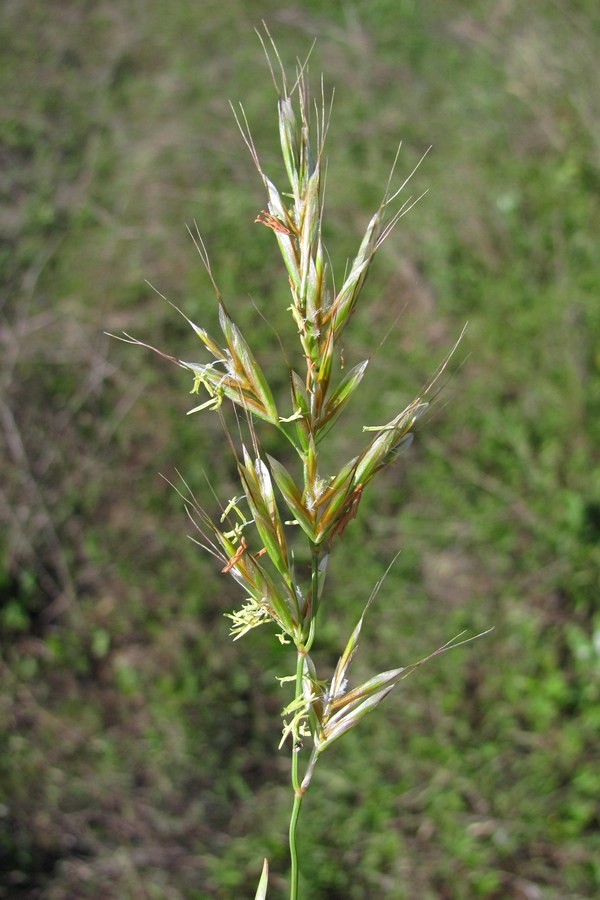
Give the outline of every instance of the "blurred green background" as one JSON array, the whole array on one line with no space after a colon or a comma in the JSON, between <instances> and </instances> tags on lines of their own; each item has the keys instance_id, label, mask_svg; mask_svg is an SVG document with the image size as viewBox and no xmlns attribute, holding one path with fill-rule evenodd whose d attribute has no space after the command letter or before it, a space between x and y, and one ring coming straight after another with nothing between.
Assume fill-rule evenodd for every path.
<instances>
[{"instance_id":1,"label":"blurred green background","mask_svg":"<svg viewBox=\"0 0 600 900\"><path fill-rule=\"evenodd\" d=\"M501 898L575 900L600 894L600 617L598 605L600 513L600 8L595 0L535 3L381 0L273 2L162 0L4 0L1 8L0 413L2 476L0 499L0 898L233 898L253 896L264 854L274 869L269 898L285 897L288 754L277 750L285 691L275 680L294 665L266 628L233 645L223 616L241 597L190 540L181 501L161 477L179 471L208 506L212 501L204 473L226 498L235 493L235 473L214 414L186 418L192 379L149 352L110 341L103 332L128 332L182 358L206 359L184 321L145 282L210 329L216 320L212 290L184 226L197 220L227 304L281 390L286 390L276 339L257 311L286 336L287 280L271 234L252 220L265 203L262 189L227 102L242 100L265 168L279 178L275 93L254 28L265 17L290 70L318 38L310 63L311 83L336 90L330 134L325 236L338 279L380 197L400 139L400 176L433 144L409 191L428 193L384 245L346 338L348 363L376 352L359 398L330 438L332 466L362 447L361 424L385 421L412 398L469 321L452 373L409 453L364 495L360 516L337 547L316 659L324 672L332 668L372 586L399 547L403 551L365 625L355 677L414 661L464 629L496 628L492 635L428 664L322 759L303 811L300 834L305 898Z\"/></svg>"}]
</instances>

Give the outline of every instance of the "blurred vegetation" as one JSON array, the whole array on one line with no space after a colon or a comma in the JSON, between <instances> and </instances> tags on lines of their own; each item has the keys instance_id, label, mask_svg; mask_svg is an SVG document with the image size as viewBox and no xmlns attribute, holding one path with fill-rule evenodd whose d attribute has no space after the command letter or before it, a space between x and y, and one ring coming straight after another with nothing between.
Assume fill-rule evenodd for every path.
<instances>
[{"instance_id":1,"label":"blurred vegetation","mask_svg":"<svg viewBox=\"0 0 600 900\"><path fill-rule=\"evenodd\" d=\"M197 495L210 499L209 481L227 487L234 475L215 415L187 418L189 378L157 357L110 341L102 332L127 332L192 360L199 349L184 321L149 288L146 281L208 328L215 316L211 290L183 224L197 219L224 296L267 369L281 364L271 329L286 334L286 279L270 233L251 223L265 199L226 102L242 100L266 170L278 172L274 93L254 28L265 17L289 65L317 39L309 70L336 91L330 135L326 239L339 276L381 194L400 138L400 173L408 173L429 144L434 144L411 189L429 191L386 244L347 339L349 362L376 352L361 399L346 417L334 451L346 458L361 441L360 429L411 399L469 320L455 370L411 450L386 481L374 486L337 552L320 654L332 663L367 594L399 546L402 554L368 620L359 663L365 674L413 661L462 630L495 626L494 634L423 669L324 760L300 826L307 898L578 900L600 894L598 733L600 726L600 263L597 236L600 230L600 7L590 0L538 4L393 0L254 2L103 0L4 1L1 8L0 431L3 476L0 491L0 898L229 898L251 896L264 854L272 861L274 898L285 894L288 755L278 754L281 662L265 631L232 646L223 614L235 603L230 588L190 541L180 499L162 478L180 470Z\"/></svg>"}]
</instances>

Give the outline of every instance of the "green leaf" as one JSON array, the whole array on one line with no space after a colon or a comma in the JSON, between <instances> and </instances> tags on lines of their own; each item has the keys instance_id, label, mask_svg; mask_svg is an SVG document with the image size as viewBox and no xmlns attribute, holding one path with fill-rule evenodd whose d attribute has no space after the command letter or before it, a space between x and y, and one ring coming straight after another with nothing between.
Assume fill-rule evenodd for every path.
<instances>
[{"instance_id":1,"label":"green leaf","mask_svg":"<svg viewBox=\"0 0 600 900\"><path fill-rule=\"evenodd\" d=\"M268 878L269 870L268 861L265 857L263 865L262 872L257 891L255 895L255 900L265 900L267 894Z\"/></svg>"}]
</instances>

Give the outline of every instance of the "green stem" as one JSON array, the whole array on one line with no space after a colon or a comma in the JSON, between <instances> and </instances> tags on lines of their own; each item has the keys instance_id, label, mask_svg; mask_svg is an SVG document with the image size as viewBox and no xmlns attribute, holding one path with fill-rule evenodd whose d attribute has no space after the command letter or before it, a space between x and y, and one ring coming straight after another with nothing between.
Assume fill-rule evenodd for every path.
<instances>
[{"instance_id":1,"label":"green stem","mask_svg":"<svg viewBox=\"0 0 600 900\"><path fill-rule=\"evenodd\" d=\"M299 877L297 845L296 840L296 831L299 814L304 791L300 785L299 770L299 748L297 744L299 737L297 729L294 729L293 736L291 777L294 794L294 799L289 828L290 876L290 900L297 900L298 894L298 881ZM298 651L295 686L295 700L298 701L302 695L303 687L302 681L303 677L305 653L303 649Z\"/></svg>"},{"instance_id":2,"label":"green stem","mask_svg":"<svg viewBox=\"0 0 600 900\"><path fill-rule=\"evenodd\" d=\"M299 755L297 743L299 739L297 726L293 729L292 764L291 774L292 786L295 792L300 791L299 766ZM295 685L295 699L296 703L300 700L303 690L303 686L302 682L304 669L304 660L305 656L304 652L298 651Z\"/></svg>"},{"instance_id":3,"label":"green stem","mask_svg":"<svg viewBox=\"0 0 600 900\"><path fill-rule=\"evenodd\" d=\"M302 789L300 789L295 792L289 828L289 840L291 867L290 878L290 900L297 900L298 896L298 878L299 874L298 865L298 857L296 841L296 828L300 811L303 795Z\"/></svg>"},{"instance_id":4,"label":"green stem","mask_svg":"<svg viewBox=\"0 0 600 900\"><path fill-rule=\"evenodd\" d=\"M314 636L315 626L319 603L319 568L321 557L322 545L311 542L311 620L309 624L310 645L306 645L306 651L310 650Z\"/></svg>"},{"instance_id":5,"label":"green stem","mask_svg":"<svg viewBox=\"0 0 600 900\"><path fill-rule=\"evenodd\" d=\"M299 876L296 832L303 796L308 785L316 757L314 751L311 757L310 776L301 783L299 772L299 744L300 736L295 728L293 734L291 777L294 794L294 798L289 827L290 875L290 900L297 900ZM312 553L311 586L311 615L306 642L298 646L295 686L295 701L298 702L302 696L305 658L314 638L314 627L316 611L318 604L318 590L320 547L314 543L311 547Z\"/></svg>"}]
</instances>

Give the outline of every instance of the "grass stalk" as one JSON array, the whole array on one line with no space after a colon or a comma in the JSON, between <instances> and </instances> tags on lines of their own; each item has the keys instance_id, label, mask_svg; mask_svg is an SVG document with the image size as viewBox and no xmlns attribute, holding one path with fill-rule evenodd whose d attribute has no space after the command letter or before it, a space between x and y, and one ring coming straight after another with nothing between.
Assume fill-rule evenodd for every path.
<instances>
[{"instance_id":1,"label":"grass stalk","mask_svg":"<svg viewBox=\"0 0 600 900\"><path fill-rule=\"evenodd\" d=\"M242 494L222 504L223 514L217 522L193 500L187 506L203 537L201 545L220 561L222 572L232 575L248 596L240 611L228 614L234 639L267 622L275 623L282 643L293 643L296 650L296 673L281 680L294 682L294 698L283 711L283 742L291 740L291 784L294 796L289 826L290 900L298 899L299 881L297 826L303 799L320 755L382 702L400 680L430 658L458 643L451 641L413 665L386 670L349 690L347 684L364 617L379 587L379 582L345 645L330 679L319 677L310 655L315 638L327 564L332 549L358 514L363 493L372 479L394 462L401 447L407 446L416 422L427 405L426 397L449 360L445 360L432 380L411 403L380 426L364 426L368 436L357 455L326 476L320 470L319 442L330 436L340 414L361 383L367 360L345 373L341 340L359 300L366 277L377 251L412 202L410 197L391 209L408 179L395 192L391 187L393 174L337 293L324 261L329 258L321 242L322 224L321 168L329 115L323 97L315 130L311 127L309 94L302 65L290 89L275 46L266 32L280 70L278 79L270 67L277 90L281 148L291 188L279 190L263 171L242 106L237 114L237 122L267 191L267 206L255 220L273 231L287 271L292 297L291 311L299 339L288 376L291 392L291 409L281 410L281 401L273 393L254 353L230 314L217 287L201 236L193 236L217 296L222 342L189 322L212 359L207 363L177 362L194 375L193 393L204 387L210 399L191 410L219 409L225 400L243 410L244 418L237 417L241 436L246 424L252 455L244 443L239 452L229 431L226 437L236 456ZM302 479L298 484L283 462L261 451L260 428L273 427L286 437L302 468ZM303 542L310 556L310 573L296 569L293 546ZM268 867L265 863L257 896L265 897ZM306 749L311 752L301 778L300 761ZM289 522L280 510L281 504L292 517ZM310 146L316 136L316 151Z\"/></svg>"},{"instance_id":2,"label":"grass stalk","mask_svg":"<svg viewBox=\"0 0 600 900\"><path fill-rule=\"evenodd\" d=\"M290 893L290 900L297 900L299 888L299 871L298 860L297 837L297 825L303 798L303 790L299 787L294 793L294 797L289 826L290 877L289 881Z\"/></svg>"}]
</instances>

